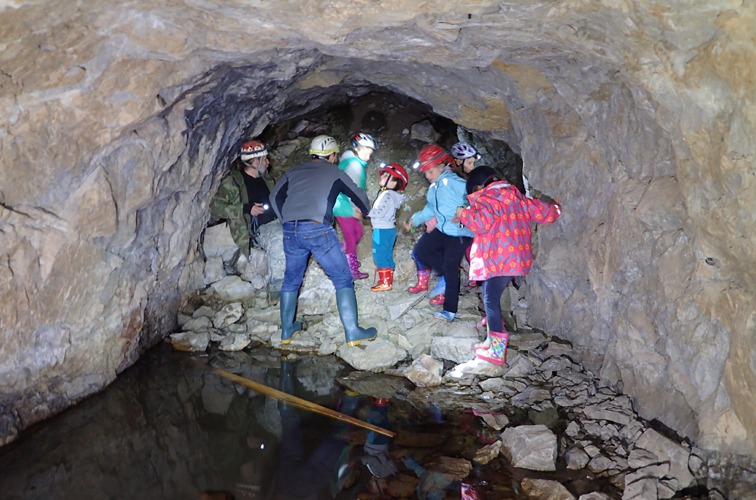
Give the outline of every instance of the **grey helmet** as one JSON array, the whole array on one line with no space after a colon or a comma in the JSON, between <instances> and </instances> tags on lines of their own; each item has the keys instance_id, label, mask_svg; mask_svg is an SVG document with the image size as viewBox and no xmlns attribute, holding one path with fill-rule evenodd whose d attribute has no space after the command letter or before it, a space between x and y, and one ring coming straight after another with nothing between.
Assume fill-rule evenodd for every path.
<instances>
[{"instance_id":1,"label":"grey helmet","mask_svg":"<svg viewBox=\"0 0 756 500\"><path fill-rule=\"evenodd\" d=\"M480 159L480 155L476 149L473 146L466 142L458 142L451 147L450 152L453 158L462 160L473 157L477 160Z\"/></svg>"}]
</instances>

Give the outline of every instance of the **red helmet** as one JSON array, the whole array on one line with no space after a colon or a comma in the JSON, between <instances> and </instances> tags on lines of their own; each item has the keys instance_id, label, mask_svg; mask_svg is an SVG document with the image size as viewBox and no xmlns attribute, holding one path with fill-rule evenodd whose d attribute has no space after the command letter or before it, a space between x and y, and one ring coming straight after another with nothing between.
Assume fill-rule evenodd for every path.
<instances>
[{"instance_id":1,"label":"red helmet","mask_svg":"<svg viewBox=\"0 0 756 500\"><path fill-rule=\"evenodd\" d=\"M436 144L431 144L424 147L418 154L419 170L422 173L435 166L445 164L452 163L453 159L446 150Z\"/></svg>"},{"instance_id":2,"label":"red helmet","mask_svg":"<svg viewBox=\"0 0 756 500\"><path fill-rule=\"evenodd\" d=\"M390 164L386 165L379 170L379 175L382 175L383 173L387 173L399 182L398 191L404 190L408 183L408 175L404 167L400 165L395 163Z\"/></svg>"},{"instance_id":3,"label":"red helmet","mask_svg":"<svg viewBox=\"0 0 756 500\"><path fill-rule=\"evenodd\" d=\"M253 140L243 143L241 150L240 156L242 161L249 161L255 158L259 158L268 154L266 147L262 142Z\"/></svg>"}]
</instances>

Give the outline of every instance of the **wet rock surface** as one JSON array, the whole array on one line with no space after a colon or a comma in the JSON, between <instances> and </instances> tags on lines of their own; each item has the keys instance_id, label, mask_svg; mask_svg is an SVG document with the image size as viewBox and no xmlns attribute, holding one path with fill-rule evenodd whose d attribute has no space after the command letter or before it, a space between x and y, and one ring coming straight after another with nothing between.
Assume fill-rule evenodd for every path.
<instances>
[{"instance_id":1,"label":"wet rock surface","mask_svg":"<svg viewBox=\"0 0 756 500\"><path fill-rule=\"evenodd\" d=\"M166 348L152 352L107 391L40 426L0 452L0 481L5 499L69 497L96 492L115 498L197 498L201 492L217 491L240 494L248 488L281 493L281 484L272 479L282 466L287 474L298 468L292 461L278 462L292 434L287 406L211 373L205 367L217 367L393 431L397 435L369 453L370 433L301 411L299 426L307 450L316 450L335 435L352 445L356 458L353 491L376 498L460 498L462 492L474 492L481 500L578 498L585 500L672 498L721 499L750 499L756 485L756 464L743 457L724 457L706 453L640 417L628 405L618 404L616 411L624 422L586 419L582 411L591 405L625 398L600 384L589 372L582 383L594 388L590 402L567 408L553 404L554 380L568 378L572 369L545 380L537 371L516 380L522 385L515 395L528 394L518 402L490 386L491 378L477 377L473 384L464 386L448 382L434 388L419 387L402 375L403 367L377 372L355 371L333 356L311 356L259 347L233 353L218 351L214 343L208 354L181 354ZM554 341L543 334L538 347L520 350L520 356L542 356ZM324 475L339 464L321 460ZM617 433L602 434L601 429L615 424Z\"/></svg>"},{"instance_id":2,"label":"wet rock surface","mask_svg":"<svg viewBox=\"0 0 756 500\"><path fill-rule=\"evenodd\" d=\"M200 341L216 336L204 346L210 351L222 349L226 336L244 337L255 346L261 344L291 355L334 354L358 371L338 380L341 384L361 394L435 408L447 415L472 411L477 422L488 436L468 459L482 468L498 461L520 471L570 471L611 484L610 492L573 492L600 495L586 498L729 498L731 485L724 485L716 471L728 460L703 450L658 424L642 419L635 410L631 398L602 383L599 377L576 361L577 355L569 342L525 327L511 334L506 364L500 367L473 358L472 344L483 338L486 332L475 327L480 318L478 287L467 287L461 297L459 314L452 324L435 320L426 296L415 297L405 291L406 284L398 281L391 292L372 293L368 281L355 282L359 307L369 301L373 312L385 306L385 314L361 315L361 324L379 328L376 341L357 347L346 347L335 307L327 293L307 294L308 283L314 281L324 291L318 267L312 264L301 295L309 297L307 307L319 314L299 314L306 327L286 346L281 345L277 305L268 303L262 290L249 296L243 313L238 302L227 304L210 287L196 298L197 309L184 311L178 323L196 326L196 316L220 319L201 323L207 330L172 334L171 343L181 351L187 335L197 335ZM534 477L522 479L517 491L529 498L578 498L560 483ZM740 470L739 488L756 486L749 468ZM391 322L386 320L395 304L406 304ZM400 492L400 484L391 487Z\"/></svg>"}]
</instances>

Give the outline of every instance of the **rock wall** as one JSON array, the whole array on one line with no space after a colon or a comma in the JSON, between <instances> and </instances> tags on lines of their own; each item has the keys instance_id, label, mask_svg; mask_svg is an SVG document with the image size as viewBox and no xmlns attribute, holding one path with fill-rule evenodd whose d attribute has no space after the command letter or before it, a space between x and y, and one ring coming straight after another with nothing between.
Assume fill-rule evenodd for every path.
<instances>
[{"instance_id":1,"label":"rock wall","mask_svg":"<svg viewBox=\"0 0 756 500\"><path fill-rule=\"evenodd\" d=\"M529 279L534 326L571 340L606 381L631 395L642 416L657 419L708 448L753 454L756 449L756 364L754 358L756 257L754 163L756 112L754 87L756 6L721 0L692 6L682 2L603 1L599 3L391 1L270 2L266 3L181 1L163 6L140 0L127 3L99 0L83 3L0 1L0 228L0 442L12 440L19 430L102 388L173 327L181 298L199 284L197 242L207 217L207 204L238 144L267 125L324 105L341 95L379 88L417 99L485 139L506 140L523 158L525 172L537 189L560 197L565 213L557 225L539 233L537 263Z\"/></svg>"}]
</instances>

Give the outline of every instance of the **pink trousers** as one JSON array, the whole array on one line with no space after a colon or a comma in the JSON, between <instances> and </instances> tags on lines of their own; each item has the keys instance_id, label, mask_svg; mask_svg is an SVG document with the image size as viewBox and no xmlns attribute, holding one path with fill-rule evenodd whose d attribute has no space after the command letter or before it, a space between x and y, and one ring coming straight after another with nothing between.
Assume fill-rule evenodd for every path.
<instances>
[{"instance_id":1,"label":"pink trousers","mask_svg":"<svg viewBox=\"0 0 756 500\"><path fill-rule=\"evenodd\" d=\"M338 223L344 238L345 253L356 253L356 247L362 237L364 232L362 224L360 220L354 217L336 217Z\"/></svg>"}]
</instances>

